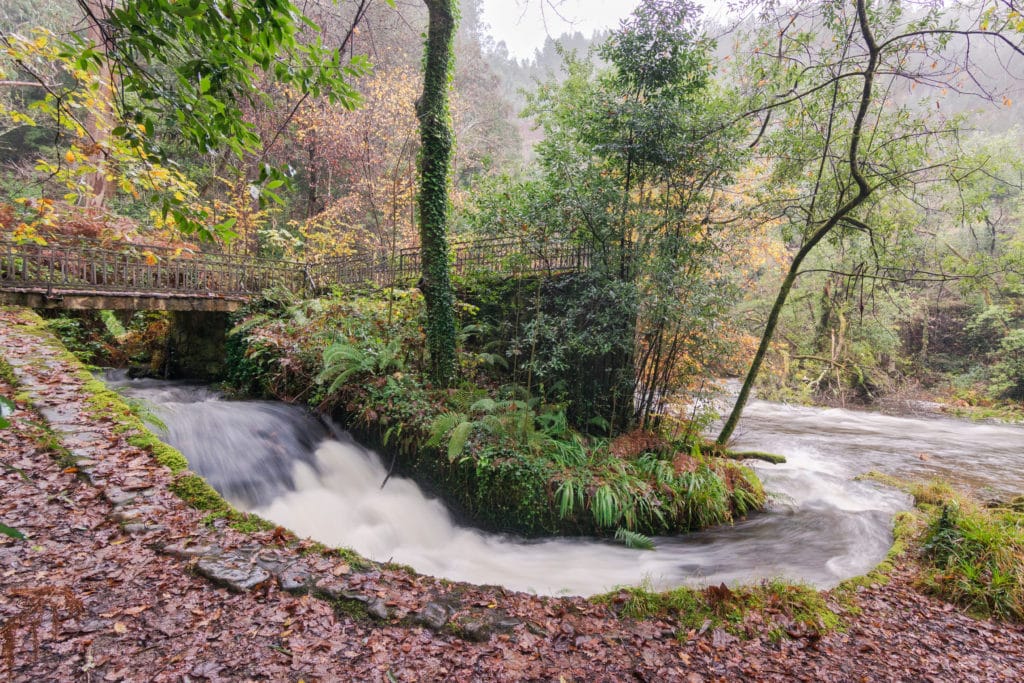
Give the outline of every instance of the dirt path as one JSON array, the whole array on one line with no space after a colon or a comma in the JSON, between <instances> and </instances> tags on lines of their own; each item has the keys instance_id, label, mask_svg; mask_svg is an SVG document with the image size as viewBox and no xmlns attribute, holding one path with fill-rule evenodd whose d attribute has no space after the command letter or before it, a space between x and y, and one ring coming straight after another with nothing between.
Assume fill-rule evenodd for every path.
<instances>
[{"instance_id":1,"label":"dirt path","mask_svg":"<svg viewBox=\"0 0 1024 683\"><path fill-rule=\"evenodd\" d=\"M866 588L854 599L860 614L845 613L848 630L818 638L811 635L776 642L750 625L754 636L743 641L719 629L688 633L672 620L633 621L616 617L611 608L578 599L545 599L495 588L467 586L408 574L400 568L359 569L334 553L323 554L309 544L284 543L281 532L240 533L219 522L203 523L205 513L191 509L167 490L175 477L128 441L115 422L92 419L75 368L29 332L23 315L0 309L0 353L16 368L18 389L0 379L0 393L9 397L22 392L10 429L0 431L0 521L25 533L24 541L0 535L0 617L13 669L0 658L0 677L21 681L246 681L433 680L698 681L726 680L889 681L1024 680L1024 628L973 619L912 589L913 569L897 567L890 585ZM215 546L227 557L272 558L280 566L249 590L234 593L201 576L196 547ZM45 414L67 448L88 459L77 468L64 468L56 461L42 421L29 402ZM283 577L297 573L305 587L290 593Z\"/></svg>"}]
</instances>

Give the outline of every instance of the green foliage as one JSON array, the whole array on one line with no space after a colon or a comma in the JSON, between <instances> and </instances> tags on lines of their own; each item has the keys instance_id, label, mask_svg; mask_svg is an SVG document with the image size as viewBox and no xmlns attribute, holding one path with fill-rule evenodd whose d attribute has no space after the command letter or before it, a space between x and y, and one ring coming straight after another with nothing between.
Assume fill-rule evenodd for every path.
<instances>
[{"instance_id":1,"label":"green foliage","mask_svg":"<svg viewBox=\"0 0 1024 683\"><path fill-rule=\"evenodd\" d=\"M977 614L1024 622L1024 516L1014 511L985 509L970 501L954 496L933 508L927 528L922 539L922 555L932 568L927 577L927 584L937 593Z\"/></svg>"},{"instance_id":2,"label":"green foliage","mask_svg":"<svg viewBox=\"0 0 1024 683\"><path fill-rule=\"evenodd\" d=\"M25 538L24 534L18 530L12 527L10 527L0 522L0 533L10 538L17 540L24 540Z\"/></svg>"},{"instance_id":3,"label":"green foliage","mask_svg":"<svg viewBox=\"0 0 1024 683\"><path fill-rule=\"evenodd\" d=\"M275 360L266 364L260 384L318 388L301 399L333 411L366 442L382 445L396 455L396 466L444 496L460 516L491 529L531 535L557 533L613 533L620 527L639 534L673 532L731 519L758 505L755 493L763 491L717 460L714 472L706 461L696 474L675 474L670 453L645 454L633 460L613 456L606 442L574 431L565 405L530 396L523 386L487 384L485 374L452 389L433 389L426 379L430 363L416 350L422 347L423 301L415 292L361 296L346 293L314 303L296 302L272 312L254 312L234 328L241 356L252 358L255 350L266 349ZM717 508L713 512L695 510L709 500ZM472 352L460 356L472 364Z\"/></svg>"},{"instance_id":4,"label":"green foliage","mask_svg":"<svg viewBox=\"0 0 1024 683\"><path fill-rule=\"evenodd\" d=\"M742 638L748 638L750 632L743 626L749 617L757 615L761 621L756 631L762 632L766 624L772 634L782 637L792 632L809 633L820 636L841 629L843 625L839 616L830 609L821 593L807 586L772 579L755 586L730 588L723 584L702 589L680 588L662 593L655 593L645 588L628 588L594 598L596 602L607 604L622 616L632 618L657 618L678 620L677 638L684 639L695 629L722 628Z\"/></svg>"},{"instance_id":5,"label":"green foliage","mask_svg":"<svg viewBox=\"0 0 1024 683\"><path fill-rule=\"evenodd\" d=\"M619 527L616 531L614 538L629 548L633 549L648 550L655 550L655 543L648 537L633 531Z\"/></svg>"},{"instance_id":6,"label":"green foliage","mask_svg":"<svg viewBox=\"0 0 1024 683\"><path fill-rule=\"evenodd\" d=\"M453 461L462 455L471 434L479 429L501 446L509 446L533 453L538 453L553 445L553 440L549 432L537 426L539 421L549 426L564 424L564 414L550 411L543 413L544 419L540 421L532 408L523 401L513 400L496 400L484 397L474 402L465 414L448 411L438 416L430 426L430 437L425 445L438 446L447 439L448 458Z\"/></svg>"},{"instance_id":7,"label":"green foliage","mask_svg":"<svg viewBox=\"0 0 1024 683\"><path fill-rule=\"evenodd\" d=\"M549 244L579 245L591 254L591 274L567 285L552 305L545 291L535 297L530 314L522 318L505 353L528 387L543 386L546 392L563 391L573 423L584 426L597 417L607 423L612 434L629 429L637 419L645 426L653 426L665 411L665 401L721 353L725 346L719 323L739 292L722 268L723 254L734 247L724 231L696 217L710 214L717 189L728 183L744 157L729 93L711 85L710 42L700 36L694 5L647 0L597 50L608 66L600 69L593 60L567 56L565 79L540 84L526 109L544 130L535 171L522 181L499 180L477 202L468 219L477 231L515 236L538 250Z\"/></svg>"},{"instance_id":8,"label":"green foliage","mask_svg":"<svg viewBox=\"0 0 1024 683\"><path fill-rule=\"evenodd\" d=\"M463 296L479 308L475 320L481 322L481 331L472 340L475 349L500 356L508 361L507 366L482 369L483 373L499 381L522 386L529 394L540 397L548 404L564 405L567 422L577 428L590 429L597 422L622 430L633 420L632 400L633 380L631 368L637 310L636 287L593 273L579 273L540 280L533 278L500 279L486 275L465 278Z\"/></svg>"},{"instance_id":9,"label":"green foliage","mask_svg":"<svg viewBox=\"0 0 1024 683\"><path fill-rule=\"evenodd\" d=\"M59 315L46 321L47 327L56 334L64 347L85 364L96 364L105 358L106 351L103 340L99 335L101 332L94 323L98 322L98 318L82 315ZM102 332L107 331L104 326Z\"/></svg>"},{"instance_id":10,"label":"green foliage","mask_svg":"<svg viewBox=\"0 0 1024 683\"><path fill-rule=\"evenodd\" d=\"M422 96L416 102L417 117L420 123L421 146L419 156L419 209L422 268L421 288L424 294L427 312L426 340L430 356L430 378L442 387L451 386L457 373L455 316L449 269L448 238L450 209L451 159L454 142L449 101L449 91L453 66L453 45L458 15L457 4L452 0L426 0L428 12L428 28L424 52L424 80Z\"/></svg>"},{"instance_id":11,"label":"green foliage","mask_svg":"<svg viewBox=\"0 0 1024 683\"><path fill-rule=\"evenodd\" d=\"M212 512L225 512L229 507L228 503L200 476L193 474L185 474L175 479L169 486L169 490L180 498L190 506L198 510Z\"/></svg>"},{"instance_id":12,"label":"green foliage","mask_svg":"<svg viewBox=\"0 0 1024 683\"><path fill-rule=\"evenodd\" d=\"M15 410L15 406L14 402L4 396L0 396L0 429L5 429L10 427L10 423L7 417Z\"/></svg>"},{"instance_id":13,"label":"green foliage","mask_svg":"<svg viewBox=\"0 0 1024 683\"><path fill-rule=\"evenodd\" d=\"M992 378L989 391L999 397L1020 401L1024 401L1024 328L1009 330L1000 341L998 350L995 355L997 360L991 368Z\"/></svg>"},{"instance_id":14,"label":"green foliage","mask_svg":"<svg viewBox=\"0 0 1024 683\"><path fill-rule=\"evenodd\" d=\"M915 512L896 518L896 546L887 561L911 542L923 570L923 583L930 591L943 598L961 605L977 615L1024 622L1024 515L1014 501L987 507L941 480L909 481L870 471L864 478L903 490L914 496Z\"/></svg>"},{"instance_id":15,"label":"green foliage","mask_svg":"<svg viewBox=\"0 0 1024 683\"><path fill-rule=\"evenodd\" d=\"M356 345L348 341L339 341L326 348L323 354L323 368L317 378L317 383L328 384L326 392L330 394L335 392L341 387L355 377L369 375L383 375L404 370L404 352L401 339L394 338L387 341L381 340L369 340L369 344Z\"/></svg>"}]
</instances>

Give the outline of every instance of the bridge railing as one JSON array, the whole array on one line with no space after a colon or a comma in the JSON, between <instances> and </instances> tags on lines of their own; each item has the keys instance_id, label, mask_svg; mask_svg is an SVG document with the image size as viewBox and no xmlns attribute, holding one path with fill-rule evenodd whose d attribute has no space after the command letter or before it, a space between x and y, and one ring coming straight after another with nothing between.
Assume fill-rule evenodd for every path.
<instances>
[{"instance_id":1,"label":"bridge railing","mask_svg":"<svg viewBox=\"0 0 1024 683\"><path fill-rule=\"evenodd\" d=\"M535 274L551 274L588 269L591 262L591 251L585 247L564 242L548 242L542 243L516 238L493 238L453 243L450 250L452 272L457 275L485 272L499 273L511 276ZM316 288L325 288L333 284L365 284L381 287L397 284L413 284L420 278L422 262L420 247L398 249L393 258L342 257L327 259L309 264L310 280Z\"/></svg>"},{"instance_id":2,"label":"bridge railing","mask_svg":"<svg viewBox=\"0 0 1024 683\"><path fill-rule=\"evenodd\" d=\"M400 249L390 258L343 257L306 263L263 259L174 248L118 243L112 244L81 238L60 243L39 244L0 240L0 287L68 294L109 293L187 298L202 297L246 298L271 287L281 287L298 294L324 290L335 284L365 284L377 287L414 284L421 275L421 254L419 248ZM451 250L452 271L457 275L486 272L512 276L549 274L588 269L592 252L580 246L563 242L540 243L518 238L499 238L453 243Z\"/></svg>"},{"instance_id":3,"label":"bridge railing","mask_svg":"<svg viewBox=\"0 0 1024 683\"><path fill-rule=\"evenodd\" d=\"M66 292L111 292L147 295L247 297L272 286L284 287L299 294L306 289L308 277L303 263L267 260L170 248L127 244L110 245L91 240L78 239L72 242L45 245L0 240L0 285L9 288L45 289Z\"/></svg>"}]
</instances>

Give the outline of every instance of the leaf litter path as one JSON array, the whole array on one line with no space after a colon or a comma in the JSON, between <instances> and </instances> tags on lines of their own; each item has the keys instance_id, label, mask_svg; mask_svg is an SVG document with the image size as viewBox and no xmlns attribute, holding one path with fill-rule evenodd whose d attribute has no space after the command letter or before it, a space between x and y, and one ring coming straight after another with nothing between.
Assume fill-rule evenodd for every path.
<instances>
[{"instance_id":1,"label":"leaf litter path","mask_svg":"<svg viewBox=\"0 0 1024 683\"><path fill-rule=\"evenodd\" d=\"M25 541L0 535L0 622L9 633L10 670L0 656L0 680L29 681L340 681L530 680L599 681L921 681L1024 680L1024 631L1022 627L975 620L912 589L913 569L899 566L889 585L866 588L855 597L859 614L845 613L847 632L773 642L754 614L744 626L751 638L741 640L723 631L687 632L671 619L636 621L617 617L611 607L576 598L540 598L497 588L454 584L380 565L357 571L336 554L316 552L310 543L286 543L281 531L245 534L208 522L167 490L174 477L118 433L114 422L90 419L76 367L30 329L30 314L0 309L0 353L14 366L21 394L10 430L0 430L0 521L25 533ZM319 596L355 595L358 599L338 603L284 590L284 579L264 581L251 590L232 592L198 575L196 559L174 549L214 545L228 553L256 545L293 567L302 565L320 585ZM63 468L53 456L39 412L47 416L69 450L94 457L80 468ZM344 610L345 605L378 604L384 610ZM16 390L0 378L0 393L12 398Z\"/></svg>"}]
</instances>

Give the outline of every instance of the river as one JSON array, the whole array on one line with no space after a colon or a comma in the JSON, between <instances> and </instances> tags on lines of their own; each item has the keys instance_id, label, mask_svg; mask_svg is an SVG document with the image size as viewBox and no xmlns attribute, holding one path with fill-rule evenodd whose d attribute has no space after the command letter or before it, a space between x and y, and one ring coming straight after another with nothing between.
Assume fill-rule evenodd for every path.
<instances>
[{"instance_id":1,"label":"river","mask_svg":"<svg viewBox=\"0 0 1024 683\"><path fill-rule=\"evenodd\" d=\"M233 504L328 545L349 547L372 559L408 564L421 573L479 584L495 584L545 595L600 593L622 585L647 585L656 589L785 578L825 588L869 570L884 557L891 543L892 516L910 505L905 494L854 479L868 469L908 477L940 476L988 495L1009 495L1024 491L1024 469L1018 465L1024 451L1024 427L977 424L937 417L909 418L846 410L797 407L754 401L748 406L734 445L741 450L762 450L787 456L785 465L753 463L773 499L768 510L732 525L676 537L657 537L655 551L635 551L598 539L525 540L457 526L440 501L426 497L412 480L392 476L382 488L387 472L377 455L354 442L346 433L295 406L263 401L226 401L208 388L181 383L126 379L122 373L110 373L107 382L126 395L146 401L163 424L163 439L183 452L196 472L202 475Z\"/></svg>"}]
</instances>

